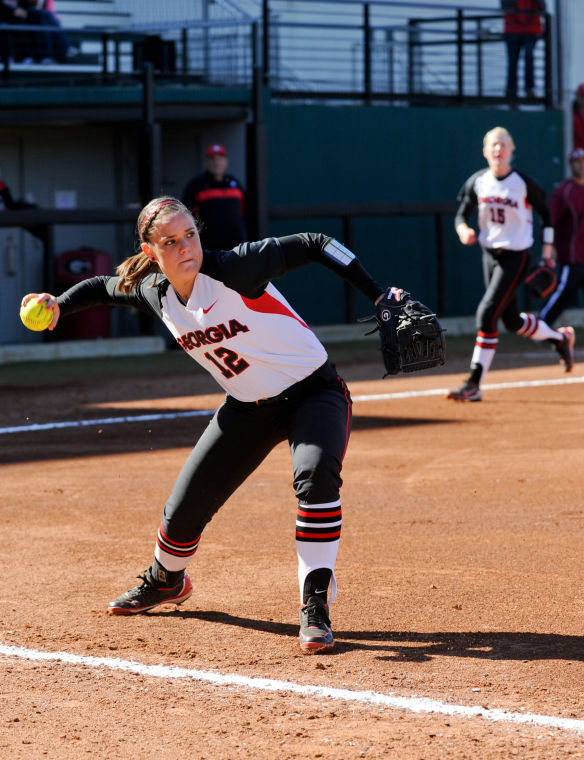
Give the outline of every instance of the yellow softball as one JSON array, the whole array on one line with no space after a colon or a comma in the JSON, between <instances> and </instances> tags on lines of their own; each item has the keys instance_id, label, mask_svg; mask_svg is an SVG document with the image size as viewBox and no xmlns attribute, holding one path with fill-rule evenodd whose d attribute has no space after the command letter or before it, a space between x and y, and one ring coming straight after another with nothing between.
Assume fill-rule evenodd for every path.
<instances>
[{"instance_id":1,"label":"yellow softball","mask_svg":"<svg viewBox=\"0 0 584 760\"><path fill-rule=\"evenodd\" d=\"M37 299L31 298L20 310L20 316L21 320L26 327L33 331L43 331L50 325L53 319L53 308L47 308L47 302L39 303Z\"/></svg>"}]
</instances>

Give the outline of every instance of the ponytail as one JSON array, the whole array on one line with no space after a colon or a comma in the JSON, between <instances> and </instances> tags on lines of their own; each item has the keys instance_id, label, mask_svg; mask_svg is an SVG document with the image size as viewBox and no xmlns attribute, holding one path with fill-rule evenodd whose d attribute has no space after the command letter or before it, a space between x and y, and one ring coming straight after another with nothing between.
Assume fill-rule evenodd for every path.
<instances>
[{"instance_id":1,"label":"ponytail","mask_svg":"<svg viewBox=\"0 0 584 760\"><path fill-rule=\"evenodd\" d=\"M117 287L119 291L126 294L135 289L139 282L152 273L161 273L157 263L152 261L142 252L128 258L116 268L116 274L120 277Z\"/></svg>"}]
</instances>

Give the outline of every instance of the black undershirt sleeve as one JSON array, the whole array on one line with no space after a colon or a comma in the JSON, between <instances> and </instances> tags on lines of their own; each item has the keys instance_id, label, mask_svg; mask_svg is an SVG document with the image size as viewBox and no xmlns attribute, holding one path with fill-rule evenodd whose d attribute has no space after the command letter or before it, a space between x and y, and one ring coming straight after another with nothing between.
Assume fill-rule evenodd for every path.
<instances>
[{"instance_id":1,"label":"black undershirt sleeve","mask_svg":"<svg viewBox=\"0 0 584 760\"><path fill-rule=\"evenodd\" d=\"M454 223L455 230L461 223L469 224L471 218L478 208L478 201L474 187L477 176L482 172L479 172L472 175L464 184L459 192L457 199L459 205L455 216Z\"/></svg>"},{"instance_id":2,"label":"black undershirt sleeve","mask_svg":"<svg viewBox=\"0 0 584 760\"><path fill-rule=\"evenodd\" d=\"M528 201L539 215L541 219L543 227L552 227L552 218L550 209L546 199L546 193L536 181L521 172L517 172L522 177L526 184L527 192L526 197Z\"/></svg>"},{"instance_id":3,"label":"black undershirt sleeve","mask_svg":"<svg viewBox=\"0 0 584 760\"><path fill-rule=\"evenodd\" d=\"M160 316L158 289L150 287L153 281L153 277L145 278L137 289L128 294L121 293L117 288L119 277L115 276L97 276L77 283L59 296L57 300L62 317L98 305L118 305L132 307L155 316Z\"/></svg>"},{"instance_id":4,"label":"black undershirt sleeve","mask_svg":"<svg viewBox=\"0 0 584 760\"><path fill-rule=\"evenodd\" d=\"M330 237L319 233L301 233L278 238L270 238L252 243L244 243L230 251L205 251L202 272L223 282L228 286L247 297L253 298L261 296L270 280L282 277L285 273L313 263L321 264L337 274L361 291L366 296L374 301L384 290L363 267L352 252Z\"/></svg>"},{"instance_id":5,"label":"black undershirt sleeve","mask_svg":"<svg viewBox=\"0 0 584 760\"><path fill-rule=\"evenodd\" d=\"M287 271L291 270L310 262L319 263L334 272L355 287L373 302L386 290L373 279L354 254L333 238L319 233L300 233L300 234L279 239L284 255Z\"/></svg>"}]
</instances>

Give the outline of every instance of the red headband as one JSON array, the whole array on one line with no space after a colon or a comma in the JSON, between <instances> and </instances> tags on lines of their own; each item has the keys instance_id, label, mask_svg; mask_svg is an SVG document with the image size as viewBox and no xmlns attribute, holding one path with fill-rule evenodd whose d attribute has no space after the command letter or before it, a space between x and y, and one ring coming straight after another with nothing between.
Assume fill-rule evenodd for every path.
<instances>
[{"instance_id":1,"label":"red headband","mask_svg":"<svg viewBox=\"0 0 584 760\"><path fill-rule=\"evenodd\" d=\"M139 229L141 234L147 223L163 206L170 204L175 204L179 202L174 199L172 200L167 200L157 204L155 208L147 215L143 219Z\"/></svg>"}]
</instances>

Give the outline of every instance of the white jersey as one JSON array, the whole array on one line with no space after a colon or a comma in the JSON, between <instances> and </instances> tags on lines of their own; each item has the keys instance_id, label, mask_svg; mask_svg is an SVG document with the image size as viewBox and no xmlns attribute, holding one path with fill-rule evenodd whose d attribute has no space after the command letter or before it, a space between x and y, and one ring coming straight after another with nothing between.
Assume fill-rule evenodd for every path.
<instances>
[{"instance_id":1,"label":"white jersey","mask_svg":"<svg viewBox=\"0 0 584 760\"><path fill-rule=\"evenodd\" d=\"M210 373L226 392L240 401L248 402L277 395L293 384L307 377L327 360L326 351L314 333L288 303L281 293L270 282L259 298L251 299L244 297L221 282L203 274L198 274L189 302L184 306L170 287L162 299L162 319L181 347Z\"/></svg>"},{"instance_id":2,"label":"white jersey","mask_svg":"<svg viewBox=\"0 0 584 760\"><path fill-rule=\"evenodd\" d=\"M478 242L486 249L525 250L532 247L534 242L533 225L533 207L539 213L545 227L551 226L551 216L545 200L545 193L532 179L517 170L513 170L503 178L496 178L488 168L476 173L469 178L461 190L458 197L460 204L455 223L455 227L462 221L468 222L471 214L477 211L479 231Z\"/></svg>"},{"instance_id":3,"label":"white jersey","mask_svg":"<svg viewBox=\"0 0 584 760\"><path fill-rule=\"evenodd\" d=\"M161 274L149 274L128 293L120 293L118 287L119 277L94 277L76 284L58 298L62 316L98 304L131 306L161 319L182 349L210 373L227 393L240 401L251 402L275 396L310 375L327 361L327 352L314 333L271 282L271 278L280 277L289 271L316 261L336 272L374 301L384 291L361 266L354 254L337 241L319 233L300 233L295 235L242 244L231 251L203 251L203 260L187 304L182 301L168 280Z\"/></svg>"}]
</instances>

